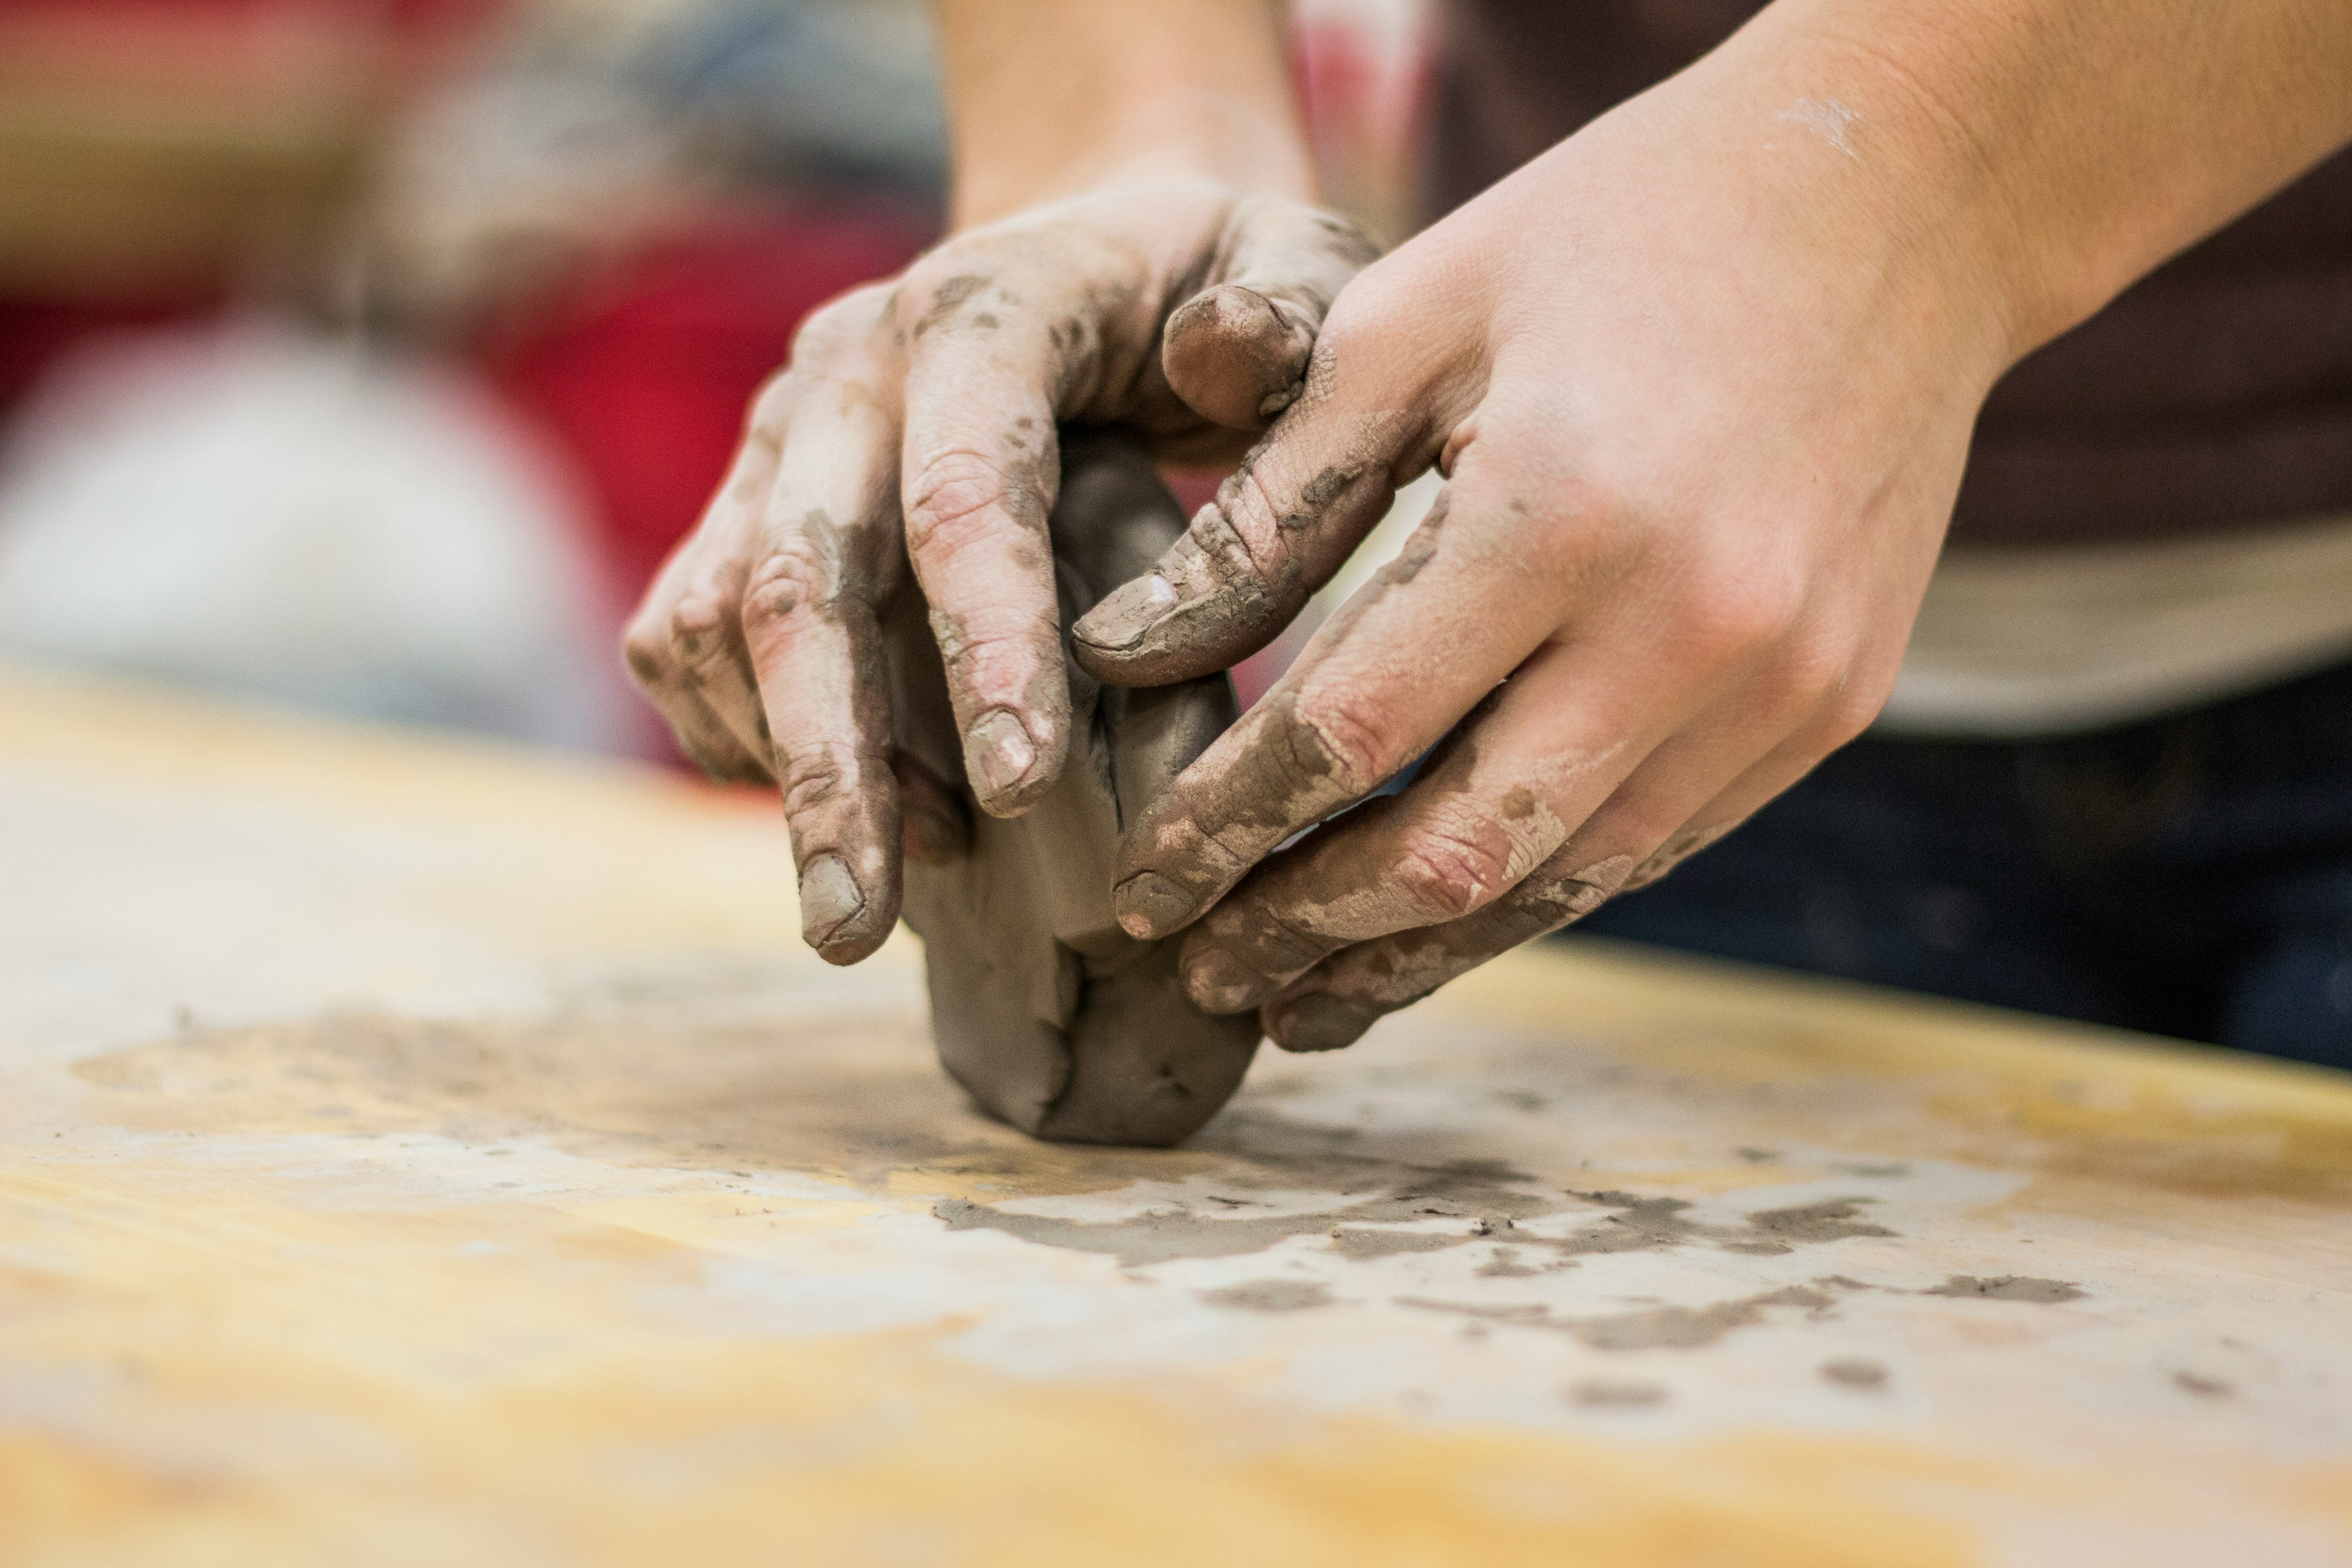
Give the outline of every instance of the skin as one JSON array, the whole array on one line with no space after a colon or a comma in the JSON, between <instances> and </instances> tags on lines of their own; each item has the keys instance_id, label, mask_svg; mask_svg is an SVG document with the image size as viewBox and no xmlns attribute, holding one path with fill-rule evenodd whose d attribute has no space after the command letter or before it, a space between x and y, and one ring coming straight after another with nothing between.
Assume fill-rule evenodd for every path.
<instances>
[{"instance_id":1,"label":"skin","mask_svg":"<svg viewBox=\"0 0 2352 1568\"><path fill-rule=\"evenodd\" d=\"M1095 679L1136 686L1200 676L1265 644L1346 558L1402 484L1434 463L1448 478L1445 500L1403 553L1324 627L1289 675L1134 822L1116 867L1119 922L1144 939L1183 931L1185 984L1204 1007L1260 1013L1278 1044L1325 1049L1475 963L1661 874L1737 824L1869 722L1888 692L1948 521L1978 406L2008 366L2352 137L2352 9L2335 0L1970 1L1902 9L1869 0L1780 0L1708 58L1588 127L1345 285L1360 248L1331 249L1295 296L1275 282L1293 263L1220 271L1246 190L1294 217L1265 256L1313 254L1266 13L1255 5L954 0L940 7L968 230L887 292L812 331L738 459L746 499L681 554L633 637L666 711L722 766L761 766L764 712L803 868L827 852L852 868L864 901L819 950L854 957L880 937L896 831L859 693L856 613L776 631L756 592L776 559L829 561L792 521L821 508L837 530L847 601L887 583L899 528L932 604L982 805L1014 811L1049 784L1062 752L1036 530L1053 466L1013 438L1073 417L1133 420L1166 450L1277 414L1242 468L1163 561L1077 624L1073 651ZM1281 847L1435 749L1410 786ZM997 714L1016 719L1030 759L971 749ZM1233 290L1185 310L1210 284L1243 278L1268 309ZM934 317L959 279L984 279Z\"/></svg>"}]
</instances>

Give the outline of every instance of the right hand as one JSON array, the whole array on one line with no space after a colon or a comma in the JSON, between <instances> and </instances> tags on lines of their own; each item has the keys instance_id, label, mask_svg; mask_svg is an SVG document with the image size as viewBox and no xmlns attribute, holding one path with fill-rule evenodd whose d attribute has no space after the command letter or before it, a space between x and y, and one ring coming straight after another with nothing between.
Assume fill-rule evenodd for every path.
<instances>
[{"instance_id":1,"label":"right hand","mask_svg":"<svg viewBox=\"0 0 2352 1568\"><path fill-rule=\"evenodd\" d=\"M1127 186L1074 197L953 236L889 282L865 287L820 310L799 331L789 364L754 399L743 440L705 515L649 589L625 637L627 663L691 754L717 777L773 780L781 788L800 877L803 939L829 962L854 963L882 944L898 918L901 848L921 857L962 839L961 807L922 764L895 753L879 622L909 564L930 609L969 779L984 811L1016 816L1055 784L1067 752L1070 709L1046 521L1059 486L1058 424L1120 424L1139 432L1160 459L1203 464L1233 459L1298 392L1327 307L1375 248L1353 225L1307 205L1200 183Z\"/></svg>"}]
</instances>

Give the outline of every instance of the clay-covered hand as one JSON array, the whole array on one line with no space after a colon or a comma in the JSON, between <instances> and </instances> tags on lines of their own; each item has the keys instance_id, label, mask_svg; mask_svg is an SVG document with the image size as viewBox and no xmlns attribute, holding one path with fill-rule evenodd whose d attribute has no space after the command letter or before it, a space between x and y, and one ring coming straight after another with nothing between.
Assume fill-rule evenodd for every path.
<instances>
[{"instance_id":1,"label":"clay-covered hand","mask_svg":"<svg viewBox=\"0 0 2352 1568\"><path fill-rule=\"evenodd\" d=\"M1186 997L1178 973L1179 941L1141 942L1119 929L1112 909L1113 864L1122 829L1232 722L1237 709L1223 673L1146 689L1103 688L1073 668L1069 763L1045 795L1016 820L982 816L969 788L926 784L927 797L970 831L961 846L935 842L906 866L905 917L925 942L935 1043L943 1067L990 1112L1038 1137L1080 1142L1167 1145L1188 1136L1238 1088L1260 1037L1254 1016L1208 1015ZM1150 563L1181 534L1184 520L1139 444L1124 432L1074 431L1064 440L1061 495L1050 517L1061 626ZM900 767L921 781L955 776L957 748L950 702L919 595L908 591L885 619Z\"/></svg>"},{"instance_id":2,"label":"clay-covered hand","mask_svg":"<svg viewBox=\"0 0 2352 1568\"><path fill-rule=\"evenodd\" d=\"M1359 230L1310 206L1198 183L1120 187L1039 207L950 238L891 282L857 290L816 312L797 336L790 365L757 396L740 450L695 532L670 560L635 616L625 640L628 664L695 757L719 776L772 779L781 786L800 874L804 939L829 961L852 963L878 947L898 918L901 834L918 850L943 827L923 782L895 779L879 620L908 565L928 600L966 773L983 811L1015 816L1053 790L1074 739L1047 522L1061 477L1058 426L1120 424L1139 433L1160 458L1205 462L1234 456L1296 395L1327 304L1372 252Z\"/></svg>"},{"instance_id":3,"label":"clay-covered hand","mask_svg":"<svg viewBox=\"0 0 2352 1568\"><path fill-rule=\"evenodd\" d=\"M1182 930L1190 994L1220 1012L1258 1008L1269 1037L1293 1050L1345 1046L1375 1018L1517 943L1565 923L1721 836L1864 727L1888 694L1954 500L1974 413L2011 353L1979 256L1950 237L1936 207L1905 208L1874 125L1820 104L1782 113L1795 85L1745 89L1706 65L1596 122L1365 271L1334 306L1317 348L1307 393L1153 573L1123 588L1076 626L1077 658L1107 682L1158 682L1224 667L1270 639L1382 515L1397 486L1434 462L1450 482L1402 554L1327 622L1289 673L1142 816L1123 847L1117 899L1125 929L1155 939ZM1280 849L1435 749L1410 785Z\"/></svg>"}]
</instances>

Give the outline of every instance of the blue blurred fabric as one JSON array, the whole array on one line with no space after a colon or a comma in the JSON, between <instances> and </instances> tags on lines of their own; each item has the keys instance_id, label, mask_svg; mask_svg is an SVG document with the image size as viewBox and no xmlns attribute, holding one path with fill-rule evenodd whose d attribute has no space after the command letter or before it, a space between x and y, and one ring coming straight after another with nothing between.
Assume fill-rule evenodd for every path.
<instances>
[{"instance_id":1,"label":"blue blurred fabric","mask_svg":"<svg viewBox=\"0 0 2352 1568\"><path fill-rule=\"evenodd\" d=\"M2065 739L2017 742L1938 742L1865 736L1835 755L1734 834L1656 884L1605 905L1566 937L1589 932L2199 1040L2352 1069L2352 665L2178 716Z\"/></svg>"}]
</instances>

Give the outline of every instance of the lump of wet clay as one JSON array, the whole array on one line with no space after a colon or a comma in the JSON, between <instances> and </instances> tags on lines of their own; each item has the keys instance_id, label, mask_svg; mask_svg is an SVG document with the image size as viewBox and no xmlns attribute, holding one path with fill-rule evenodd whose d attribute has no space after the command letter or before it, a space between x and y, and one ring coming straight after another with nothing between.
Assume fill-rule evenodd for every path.
<instances>
[{"instance_id":1,"label":"lump of wet clay","mask_svg":"<svg viewBox=\"0 0 2352 1568\"><path fill-rule=\"evenodd\" d=\"M1150 689L1103 688L1070 663L1071 751L1058 783L1024 816L1007 820L982 814L966 780L938 651L919 595L909 586L887 623L897 745L959 795L971 830L969 852L958 859L906 865L903 918L924 939L935 1043L943 1068L988 1111L1035 1137L1067 1142L1166 1146L1184 1139L1216 1112L1240 1084L1260 1038L1255 1016L1212 1017L1190 1003L1178 978L1178 941L1138 942L1118 927L1111 904L1112 862L1122 828L1235 718L1238 709L1225 675ZM1148 570L1181 531L1185 519L1135 440L1108 431L1065 431L1060 495L1049 522L1064 630L1108 592Z\"/></svg>"}]
</instances>

